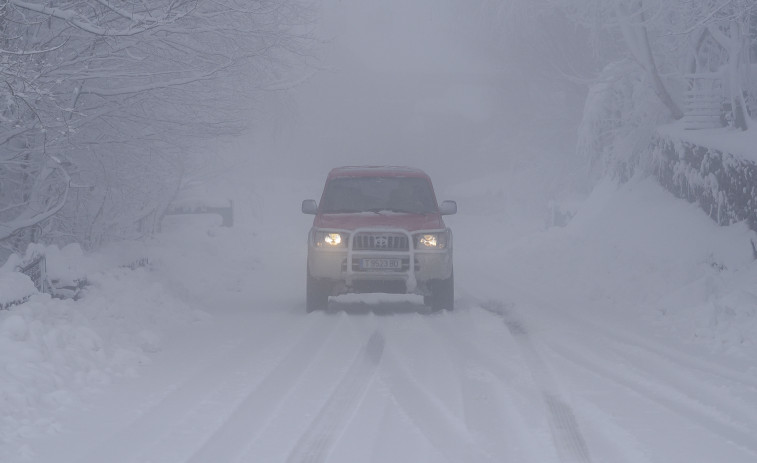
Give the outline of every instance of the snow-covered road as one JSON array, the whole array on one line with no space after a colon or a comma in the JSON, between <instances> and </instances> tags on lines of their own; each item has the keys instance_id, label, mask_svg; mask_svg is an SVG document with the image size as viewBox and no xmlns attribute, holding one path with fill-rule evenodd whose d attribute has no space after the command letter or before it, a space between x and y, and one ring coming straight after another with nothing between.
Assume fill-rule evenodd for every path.
<instances>
[{"instance_id":1,"label":"snow-covered road","mask_svg":"<svg viewBox=\"0 0 757 463\"><path fill-rule=\"evenodd\" d=\"M417 301L389 301L379 305L356 302L334 302L329 312L305 315L300 303L290 301L253 311L248 308L231 309L188 334L138 376L119 385L62 424L64 431L40 445L34 461L81 462L358 462L417 461L484 462L493 461L560 462L753 461L757 452L757 382L753 376L739 373L614 327L609 328L560 315L553 310L538 311L503 301L463 302L456 312L427 314Z\"/></svg>"},{"instance_id":2,"label":"snow-covered road","mask_svg":"<svg viewBox=\"0 0 757 463\"><path fill-rule=\"evenodd\" d=\"M645 183L613 193L611 212L595 207L593 219L576 219L576 230L553 230L524 238L507 237L503 250L481 249L468 245L484 225L496 226L491 217L455 216L458 298L455 312L428 313L420 298L399 296L345 296L333 299L328 311L305 314L301 282L304 248L282 252L274 242L300 239L308 227L295 222L274 232L275 222L246 229L187 232L154 244L155 267L151 273L170 291L185 294L189 303L209 314L209 318L164 329L160 351L132 377L121 378L90 397L90 403L57 412L55 432L30 436L17 460L60 463L143 462L496 462L747 462L757 461L757 370L751 355L754 339L716 349L711 342L693 342L676 316L693 292L709 291L696 301L722 300L749 287L735 283L754 273L753 264L725 278L722 269L699 257L733 265L724 250L680 260L697 247L670 250L679 231L652 222L658 243L639 228L624 236L627 225L613 212L624 208L629 221L644 221L663 208L666 214L684 210L676 222L695 221L702 239L738 241L745 231L717 229L697 212ZM239 247L252 236L264 242L257 247ZM282 206L258 204L259 216ZM191 270L191 262L202 261L205 273ZM743 325L754 320L733 318L732 325Z\"/></svg>"}]
</instances>

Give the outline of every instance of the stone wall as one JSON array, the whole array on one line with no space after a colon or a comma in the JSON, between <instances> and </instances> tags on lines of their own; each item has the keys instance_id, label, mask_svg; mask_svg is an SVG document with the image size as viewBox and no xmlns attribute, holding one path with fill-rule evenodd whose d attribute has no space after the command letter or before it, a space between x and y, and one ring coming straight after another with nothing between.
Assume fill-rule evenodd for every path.
<instances>
[{"instance_id":1,"label":"stone wall","mask_svg":"<svg viewBox=\"0 0 757 463\"><path fill-rule=\"evenodd\" d=\"M727 225L737 222L745 221L752 230L757 231L757 163L743 159L728 153L683 140L676 140L671 136L658 133L654 140L652 150L652 166L659 182L667 189L676 196L697 204L714 220L721 225Z\"/></svg>"}]
</instances>

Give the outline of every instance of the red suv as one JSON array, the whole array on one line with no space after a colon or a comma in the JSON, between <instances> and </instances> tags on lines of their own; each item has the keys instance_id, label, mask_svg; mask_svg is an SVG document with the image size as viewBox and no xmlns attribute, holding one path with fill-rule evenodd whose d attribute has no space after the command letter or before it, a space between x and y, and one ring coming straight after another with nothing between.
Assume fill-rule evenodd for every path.
<instances>
[{"instance_id":1,"label":"red suv","mask_svg":"<svg viewBox=\"0 0 757 463\"><path fill-rule=\"evenodd\" d=\"M315 215L308 241L306 307L308 312L327 308L329 296L350 293L387 293L423 295L425 304L435 310L442 309L452 310L454 301L453 239L451 230L445 226L442 216L457 213L457 204L453 201L445 201L438 206L430 178L422 170L406 167L342 167L331 170L327 178L320 204L313 200L303 200L302 213Z\"/></svg>"}]
</instances>

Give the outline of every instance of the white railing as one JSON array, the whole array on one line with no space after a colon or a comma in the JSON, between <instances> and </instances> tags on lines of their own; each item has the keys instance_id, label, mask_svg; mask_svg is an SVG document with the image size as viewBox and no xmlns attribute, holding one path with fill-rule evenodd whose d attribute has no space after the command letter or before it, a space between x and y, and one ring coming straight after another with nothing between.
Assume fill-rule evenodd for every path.
<instances>
[{"instance_id":1,"label":"white railing","mask_svg":"<svg viewBox=\"0 0 757 463\"><path fill-rule=\"evenodd\" d=\"M686 76L689 84L685 94L683 122L685 129L692 130L718 128L724 126L721 117L724 99L723 80L719 73L701 73Z\"/></svg>"}]
</instances>

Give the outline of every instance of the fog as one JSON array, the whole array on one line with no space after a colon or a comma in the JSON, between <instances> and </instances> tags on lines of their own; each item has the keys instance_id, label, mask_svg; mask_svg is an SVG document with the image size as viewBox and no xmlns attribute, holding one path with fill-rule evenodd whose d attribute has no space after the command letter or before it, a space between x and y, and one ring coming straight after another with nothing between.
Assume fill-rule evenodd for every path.
<instances>
[{"instance_id":1,"label":"fog","mask_svg":"<svg viewBox=\"0 0 757 463\"><path fill-rule=\"evenodd\" d=\"M275 115L250 133L261 152L240 149L243 155L260 157L289 172L323 177L330 168L339 165L409 165L424 168L438 183L447 184L491 173L537 176L536 183L553 190L557 172L566 176L566 166L575 165L574 135L580 116L581 95L568 97L564 89L546 86L527 49L517 50L517 46L491 46L498 39L482 14L463 9L457 2L406 2L401 0L344 2L334 0L323 3L317 33L320 43L311 69L304 71L309 78L282 96Z\"/></svg>"},{"instance_id":2,"label":"fog","mask_svg":"<svg viewBox=\"0 0 757 463\"><path fill-rule=\"evenodd\" d=\"M93 0L9 0L0 10L0 265L0 461L4 463L408 462L639 463L666 462L757 462L757 220L757 129L757 111L757 2L715 0L154 0L146 3ZM320 200L328 171L342 165L401 165L421 168L431 179L414 169L337 170Z\"/></svg>"},{"instance_id":3,"label":"fog","mask_svg":"<svg viewBox=\"0 0 757 463\"><path fill-rule=\"evenodd\" d=\"M27 2L14 3L3 36L10 45L0 50L10 77L1 95L3 155L0 188L0 240L6 240L3 257L40 238L30 228L57 215L61 219L41 232L57 242L79 241L88 249L110 241L140 236L146 216L159 217L180 192L229 172L244 182L267 171L285 172L291 178L322 178L331 167L348 164L395 164L421 167L442 185L476 179L483 175L504 175L525 185L503 182L541 208L551 198L581 187L585 161L576 157L576 137L589 80L597 71L582 27L544 4L533 10L530 2L401 2L268 0L249 10L238 0L203 3L200 10L183 1L179 12L170 1L142 5L143 15L130 15L93 0L91 10L79 11L73 2L49 11ZM28 24L48 21L48 28L35 29Z\"/></svg>"}]
</instances>

